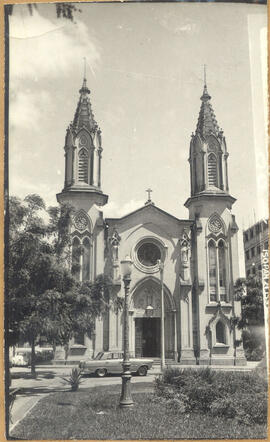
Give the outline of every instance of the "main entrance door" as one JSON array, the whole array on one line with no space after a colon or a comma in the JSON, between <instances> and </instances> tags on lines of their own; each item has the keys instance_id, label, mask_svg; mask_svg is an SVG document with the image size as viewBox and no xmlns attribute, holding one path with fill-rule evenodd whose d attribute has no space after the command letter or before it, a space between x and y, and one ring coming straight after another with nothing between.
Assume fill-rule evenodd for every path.
<instances>
[{"instance_id":1,"label":"main entrance door","mask_svg":"<svg viewBox=\"0 0 270 442\"><path fill-rule=\"evenodd\" d=\"M135 357L160 357L160 318L135 318Z\"/></svg>"}]
</instances>

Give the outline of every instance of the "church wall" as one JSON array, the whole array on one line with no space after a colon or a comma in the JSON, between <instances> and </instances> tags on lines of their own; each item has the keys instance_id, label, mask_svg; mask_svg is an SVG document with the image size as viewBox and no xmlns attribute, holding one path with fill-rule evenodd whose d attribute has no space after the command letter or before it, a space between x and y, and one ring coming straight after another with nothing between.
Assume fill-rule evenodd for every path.
<instances>
[{"instance_id":1,"label":"church wall","mask_svg":"<svg viewBox=\"0 0 270 442\"><path fill-rule=\"evenodd\" d=\"M110 237L114 229L116 229L121 238L118 248L118 263L127 256L130 256L134 263L132 271L131 284L131 299L141 281L147 285L154 279L160 285L160 273L158 268L151 272L145 271L138 265L136 255L136 246L146 239L157 241L161 248L167 247L164 269L164 285L165 285L173 304L165 314L165 341L166 357L177 357L177 353L181 354L181 336L184 332L187 336L185 345L192 353L192 325L191 304L187 307L185 302L181 306L179 277L181 269L179 241L182 235L184 228L189 232L192 222L183 220L174 219L159 212L153 206L151 207L142 209L142 213L136 214L131 214L131 216L120 220L105 220L109 227L108 236ZM141 313L132 312L130 315L130 342L131 352L135 352L135 321L137 316L141 317L146 315L143 309ZM121 285L121 295L124 296L124 289ZM157 287L158 298L160 296L160 288ZM114 313L110 313L113 319ZM111 340L114 340L112 332ZM121 323L118 328L121 330ZM193 356L193 362L195 362L194 355Z\"/></svg>"},{"instance_id":2,"label":"church wall","mask_svg":"<svg viewBox=\"0 0 270 442\"><path fill-rule=\"evenodd\" d=\"M211 205L211 201L204 204L201 202L195 203L190 209L190 216L194 218L196 213L200 223L200 229L197 228L196 239L197 246L195 260L197 264L195 268L194 276L198 282L196 289L199 329L200 364L209 364L211 360L213 364L233 364L235 355L234 340L241 337L239 331L231 329L230 320L234 313L240 316L241 309L240 302L234 300L234 285L239 275L238 247L237 246L237 226L235 227L234 219L230 211L230 204L225 205L224 201L221 201L217 198ZM227 260L226 275L228 282L226 293L228 297L227 302L221 302L221 306L220 310L217 302L212 302L210 298L209 273L208 265L207 236L209 234L208 225L208 220L214 213L218 214L224 223L227 247ZM218 344L216 334L216 327L219 320L224 324L226 337L226 345Z\"/></svg>"},{"instance_id":3,"label":"church wall","mask_svg":"<svg viewBox=\"0 0 270 442\"><path fill-rule=\"evenodd\" d=\"M184 364L195 364L194 347L200 364L218 363L239 364L245 362L241 345L236 349L234 343L241 338L239 331L232 328L230 320L234 314L238 316L241 312L240 302L234 300L234 284L239 275L238 262L237 226L230 209L235 200L228 193L227 149L223 132L219 127L211 105L205 81L196 131L191 136L189 161L191 176L191 196L184 205L189 209L189 220L180 220L155 206L149 195L145 206L119 219L103 219L102 209L98 210L97 206L106 204L108 197L100 191L101 179L100 174L102 149L101 132L94 118L89 97L90 92L84 78L73 122L68 126L65 144L65 188L57 197L60 203L67 202L74 206L75 212L71 232L76 238L78 248L86 235L91 245L91 252L86 239L80 258L80 280L93 280L100 274L112 276L111 303L115 296L125 297L119 262L129 256L134 264L131 278L129 316L129 338L131 354L145 352L147 342L160 348L161 286L161 272L163 276L165 310L165 355ZM85 338L85 344L92 355L102 350L123 350L123 312L110 309L102 318L97 318L92 338ZM158 259L165 265L162 273ZM90 277L88 270L89 254L90 258ZM77 260L75 253L72 257Z\"/></svg>"}]
</instances>

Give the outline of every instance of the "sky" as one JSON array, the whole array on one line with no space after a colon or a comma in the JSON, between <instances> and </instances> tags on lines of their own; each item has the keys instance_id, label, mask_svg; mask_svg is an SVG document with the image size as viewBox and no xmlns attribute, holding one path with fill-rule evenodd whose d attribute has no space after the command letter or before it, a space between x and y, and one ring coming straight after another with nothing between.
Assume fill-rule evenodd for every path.
<instances>
[{"instance_id":1,"label":"sky","mask_svg":"<svg viewBox=\"0 0 270 442\"><path fill-rule=\"evenodd\" d=\"M219 126L223 129L229 153L229 174L230 192L237 200L233 209L240 229L248 227L257 219L268 216L267 198L266 95L264 88L266 83L266 54L264 50L266 38L267 10L265 5L205 3L166 3L96 3L80 4L81 13L75 13L75 23L56 17L54 4L41 4L31 17L26 5L15 5L10 22L10 98L9 121L9 193L21 197L31 193L39 193L48 205L56 205L55 194L62 190L64 182L64 144L66 128L74 116L83 77L83 57L86 57L86 74L94 116L102 131L103 145L102 172L102 191L109 195L109 202L104 209L104 216L121 216L143 205L147 198L146 189L151 188L153 202L164 210L179 218L188 218L188 211L183 205L190 194L189 147L191 133L195 131L201 102L200 98L203 88L203 65L206 64L208 89Z\"/></svg>"}]
</instances>

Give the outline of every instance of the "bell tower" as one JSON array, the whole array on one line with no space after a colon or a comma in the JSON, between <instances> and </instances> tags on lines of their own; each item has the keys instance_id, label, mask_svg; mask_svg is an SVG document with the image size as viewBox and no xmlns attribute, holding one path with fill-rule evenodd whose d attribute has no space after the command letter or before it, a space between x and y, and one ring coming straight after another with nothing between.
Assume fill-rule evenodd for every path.
<instances>
[{"instance_id":1,"label":"bell tower","mask_svg":"<svg viewBox=\"0 0 270 442\"><path fill-rule=\"evenodd\" d=\"M101 191L101 172L102 146L101 131L94 118L89 97L90 91L84 74L83 84L79 92L79 98L73 120L69 125L66 131L64 150L65 154L65 174L64 187L61 193L57 194L57 201L61 204L69 204L74 210L73 216L70 228L71 239L70 268L75 278L79 281L94 281L97 275L104 273L104 223L103 214L99 207L107 203L108 197ZM75 336L75 344L86 345L90 352L102 348L102 321L97 318L95 326L97 335L90 338L86 336Z\"/></svg>"},{"instance_id":2,"label":"bell tower","mask_svg":"<svg viewBox=\"0 0 270 442\"><path fill-rule=\"evenodd\" d=\"M66 131L64 150L65 152L65 174L64 187L61 193L57 194L57 199L60 204L68 204L74 208L74 215L70 229L72 240L72 266L77 265L77 270L74 274L78 280L93 280L97 274L103 273L104 267L103 259L104 249L104 225L102 213L97 206L103 206L108 201L108 196L103 193L101 189L101 169L102 147L101 131L94 118L89 97L90 91L87 86L85 75L82 86L79 92L79 98L73 120L68 127ZM81 256L76 256L76 249L82 250Z\"/></svg>"},{"instance_id":3,"label":"bell tower","mask_svg":"<svg viewBox=\"0 0 270 442\"><path fill-rule=\"evenodd\" d=\"M231 318L241 314L241 307L240 302L235 300L234 293L234 285L239 276L239 266L237 233L238 229L232 210L232 206L236 200L229 194L228 167L227 163L228 155L226 142L223 132L219 127L211 103L211 97L208 92L205 78L200 110L195 133L192 133L189 152L191 195L184 205L189 209L189 216L194 222L192 237L192 282L193 328L194 345L200 364L245 364L245 360L239 330L231 327Z\"/></svg>"},{"instance_id":4,"label":"bell tower","mask_svg":"<svg viewBox=\"0 0 270 442\"><path fill-rule=\"evenodd\" d=\"M87 192L97 199L97 203L107 200L104 194L102 198L101 183L101 170L102 146L101 131L94 118L89 97L90 91L87 86L86 78L84 78L82 86L79 92L80 94L79 99L73 120L68 127L66 133L64 151L65 149L65 179L63 192Z\"/></svg>"},{"instance_id":5,"label":"bell tower","mask_svg":"<svg viewBox=\"0 0 270 442\"><path fill-rule=\"evenodd\" d=\"M227 161L228 155L226 141L222 131L219 127L210 101L211 97L208 92L206 82L205 82L201 101L202 101L195 133L192 133L190 145L190 153L189 157L191 177L191 196L197 195L202 192L217 192L222 191L229 192Z\"/></svg>"}]
</instances>

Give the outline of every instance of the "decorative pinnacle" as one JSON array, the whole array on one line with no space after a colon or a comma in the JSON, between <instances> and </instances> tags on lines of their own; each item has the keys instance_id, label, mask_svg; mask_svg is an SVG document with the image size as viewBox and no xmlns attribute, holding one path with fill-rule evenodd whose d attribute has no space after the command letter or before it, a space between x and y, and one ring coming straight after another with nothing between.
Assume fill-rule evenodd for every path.
<instances>
[{"instance_id":1,"label":"decorative pinnacle","mask_svg":"<svg viewBox=\"0 0 270 442\"><path fill-rule=\"evenodd\" d=\"M84 80L86 77L86 59L87 58L83 57L84 63Z\"/></svg>"},{"instance_id":2,"label":"decorative pinnacle","mask_svg":"<svg viewBox=\"0 0 270 442\"><path fill-rule=\"evenodd\" d=\"M90 94L90 91L87 86L86 73L86 59L87 58L83 57L84 63L84 71L83 84L81 89L79 90L80 94Z\"/></svg>"},{"instance_id":3,"label":"decorative pinnacle","mask_svg":"<svg viewBox=\"0 0 270 442\"><path fill-rule=\"evenodd\" d=\"M201 98L202 101L207 101L211 99L211 97L208 93L207 89L206 74L206 66L204 63L204 85L203 94Z\"/></svg>"}]
</instances>

